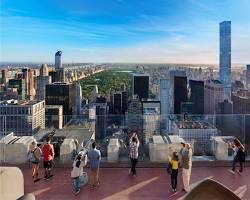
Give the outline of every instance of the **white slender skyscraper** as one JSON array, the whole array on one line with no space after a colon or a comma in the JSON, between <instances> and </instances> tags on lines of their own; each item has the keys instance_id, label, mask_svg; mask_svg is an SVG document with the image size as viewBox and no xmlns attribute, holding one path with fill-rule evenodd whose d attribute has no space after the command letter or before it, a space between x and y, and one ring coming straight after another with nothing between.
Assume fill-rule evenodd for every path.
<instances>
[{"instance_id":1,"label":"white slender skyscraper","mask_svg":"<svg viewBox=\"0 0 250 200\"><path fill-rule=\"evenodd\" d=\"M62 68L62 51L57 51L55 55L55 67L56 69L61 68Z\"/></svg>"},{"instance_id":2,"label":"white slender skyscraper","mask_svg":"<svg viewBox=\"0 0 250 200\"><path fill-rule=\"evenodd\" d=\"M224 89L225 94L224 97L230 99L231 99L231 21L225 21L220 23L220 72L220 79L223 84L224 84L225 90Z\"/></svg>"}]
</instances>

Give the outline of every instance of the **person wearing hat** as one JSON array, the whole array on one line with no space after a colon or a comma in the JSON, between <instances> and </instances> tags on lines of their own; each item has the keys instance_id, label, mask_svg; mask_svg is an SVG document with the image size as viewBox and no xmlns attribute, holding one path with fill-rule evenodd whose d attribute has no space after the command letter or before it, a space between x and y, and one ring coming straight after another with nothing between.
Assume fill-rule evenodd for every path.
<instances>
[{"instance_id":1,"label":"person wearing hat","mask_svg":"<svg viewBox=\"0 0 250 200\"><path fill-rule=\"evenodd\" d=\"M190 179L191 175L192 161L192 150L190 144L186 143L185 146L185 148L182 153L182 171L183 183L183 187L184 185L183 191L188 192L189 192L190 188Z\"/></svg>"}]
</instances>

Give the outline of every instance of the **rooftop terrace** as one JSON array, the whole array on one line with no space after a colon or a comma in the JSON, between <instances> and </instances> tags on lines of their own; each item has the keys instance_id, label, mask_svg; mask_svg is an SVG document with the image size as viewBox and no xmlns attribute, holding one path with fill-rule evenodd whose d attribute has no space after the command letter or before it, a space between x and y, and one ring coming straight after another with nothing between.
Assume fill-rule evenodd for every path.
<instances>
[{"instance_id":1,"label":"rooftop terrace","mask_svg":"<svg viewBox=\"0 0 250 200\"><path fill-rule=\"evenodd\" d=\"M79 199L96 200L155 200L167 199L172 200L181 200L185 195L185 193L181 191L182 185L181 172L179 172L178 179L178 189L176 193L173 193L170 189L170 178L165 169L161 168L139 168L137 171L137 177L132 177L128 176L128 168L102 168L100 171L100 179L101 183L100 187L95 190L91 190L86 186L82 188L80 193L76 196L74 194L72 190L72 182L70 175L71 167L54 168L54 175L53 179L46 181L42 180L34 184L30 174L31 170L27 167L23 167L22 170L24 175L25 185L25 192L30 192L34 194L38 200L54 200L58 199L63 200ZM196 167L192 169L191 182L191 188L205 178L210 178L219 181L230 189L241 198L244 200L250 199L250 178L249 180L250 167L244 168L244 175L242 176L237 174L233 175L228 172L229 167ZM41 169L39 173L43 173Z\"/></svg>"}]
</instances>

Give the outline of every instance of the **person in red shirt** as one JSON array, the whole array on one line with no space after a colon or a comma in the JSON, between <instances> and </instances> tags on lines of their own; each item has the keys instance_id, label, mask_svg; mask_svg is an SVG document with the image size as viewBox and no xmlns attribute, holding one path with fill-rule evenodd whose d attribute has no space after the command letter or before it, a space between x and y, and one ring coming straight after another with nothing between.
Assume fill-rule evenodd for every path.
<instances>
[{"instance_id":1,"label":"person in red shirt","mask_svg":"<svg viewBox=\"0 0 250 200\"><path fill-rule=\"evenodd\" d=\"M45 174L44 179L48 179L52 177L54 175L51 172L52 168L52 164L54 157L54 148L52 144L51 143L51 139L49 136L46 141L47 141L47 143L43 145L42 150L44 158L44 164Z\"/></svg>"}]
</instances>

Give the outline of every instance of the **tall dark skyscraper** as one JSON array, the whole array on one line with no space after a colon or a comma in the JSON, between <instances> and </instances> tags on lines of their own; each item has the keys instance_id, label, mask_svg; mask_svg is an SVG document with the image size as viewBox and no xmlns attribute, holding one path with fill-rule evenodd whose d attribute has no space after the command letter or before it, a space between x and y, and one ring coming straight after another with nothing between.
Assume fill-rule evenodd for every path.
<instances>
[{"instance_id":1,"label":"tall dark skyscraper","mask_svg":"<svg viewBox=\"0 0 250 200\"><path fill-rule=\"evenodd\" d=\"M220 72L220 81L224 84L225 90L224 88L225 97L229 99L231 99L231 21L225 21L220 23L220 69L219 74Z\"/></svg>"},{"instance_id":2,"label":"tall dark skyscraper","mask_svg":"<svg viewBox=\"0 0 250 200\"><path fill-rule=\"evenodd\" d=\"M96 137L98 139L104 139L106 137L107 121L108 108L107 103L101 103L96 105L96 127L95 125Z\"/></svg>"},{"instance_id":3,"label":"tall dark skyscraper","mask_svg":"<svg viewBox=\"0 0 250 200\"><path fill-rule=\"evenodd\" d=\"M143 74L134 74L133 77L133 93L134 95L138 95L139 99L141 100L143 98L147 98L145 99L149 98L149 75Z\"/></svg>"},{"instance_id":4,"label":"tall dark skyscraper","mask_svg":"<svg viewBox=\"0 0 250 200\"><path fill-rule=\"evenodd\" d=\"M166 98L167 96L169 100L168 104L169 106L169 114L180 114L181 112L181 103L186 102L188 101L187 84L187 79L186 72L182 70L173 70L169 71L169 90L168 95L165 94Z\"/></svg>"},{"instance_id":5,"label":"tall dark skyscraper","mask_svg":"<svg viewBox=\"0 0 250 200\"><path fill-rule=\"evenodd\" d=\"M127 113L128 107L128 92L124 91L122 93L122 112L124 115L126 111Z\"/></svg>"},{"instance_id":6,"label":"tall dark skyscraper","mask_svg":"<svg viewBox=\"0 0 250 200\"><path fill-rule=\"evenodd\" d=\"M113 113L116 114L121 114L122 112L122 93L120 92L115 92L113 95Z\"/></svg>"},{"instance_id":7,"label":"tall dark skyscraper","mask_svg":"<svg viewBox=\"0 0 250 200\"><path fill-rule=\"evenodd\" d=\"M76 88L74 84L70 83L54 83L52 84L46 85L46 105L62 105L63 107L63 115L65 116L69 116L69 118L73 115L77 113L75 113L76 107L76 98L75 100L76 94Z\"/></svg>"},{"instance_id":8,"label":"tall dark skyscraper","mask_svg":"<svg viewBox=\"0 0 250 200\"><path fill-rule=\"evenodd\" d=\"M204 114L204 83L203 81L189 80L190 96L190 97L189 101L194 103L195 106L193 108L193 114Z\"/></svg>"},{"instance_id":9,"label":"tall dark skyscraper","mask_svg":"<svg viewBox=\"0 0 250 200\"><path fill-rule=\"evenodd\" d=\"M247 64L246 78L246 86L249 90L250 88L250 63L248 66Z\"/></svg>"},{"instance_id":10,"label":"tall dark skyscraper","mask_svg":"<svg viewBox=\"0 0 250 200\"><path fill-rule=\"evenodd\" d=\"M174 79L174 114L180 114L181 112L181 103L183 102L187 102L188 98L187 91L187 77L183 77L175 76Z\"/></svg>"}]
</instances>

